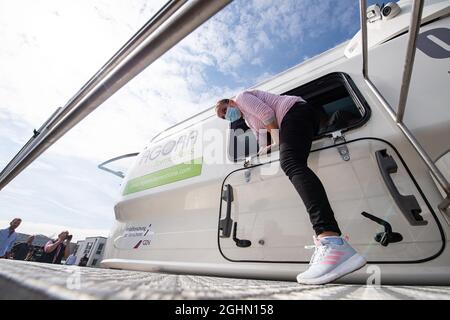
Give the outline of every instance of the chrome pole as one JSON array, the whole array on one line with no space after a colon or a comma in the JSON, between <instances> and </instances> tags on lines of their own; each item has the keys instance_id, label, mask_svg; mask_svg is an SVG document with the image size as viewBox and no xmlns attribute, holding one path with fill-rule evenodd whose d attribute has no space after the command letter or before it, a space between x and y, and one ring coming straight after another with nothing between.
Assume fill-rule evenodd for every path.
<instances>
[{"instance_id":1,"label":"chrome pole","mask_svg":"<svg viewBox=\"0 0 450 320\"><path fill-rule=\"evenodd\" d=\"M142 44L133 50L119 55L120 61L108 67L109 72L82 88L81 92L69 101L72 110L48 131L39 143L33 146L13 168L7 170L0 178L0 190L62 136L137 75L195 29L230 3L233 0L190 0L173 19L167 20L165 24L161 24L142 39L135 39Z\"/></svg>"},{"instance_id":2,"label":"chrome pole","mask_svg":"<svg viewBox=\"0 0 450 320\"><path fill-rule=\"evenodd\" d=\"M186 0L170 0L155 14L146 22L144 26L135 33L91 78L66 104L60 114L49 125L50 127L61 119L71 111L77 103L81 100L98 84L109 74L123 61L157 29L160 26L172 16L183 5L188 1Z\"/></svg>"},{"instance_id":3,"label":"chrome pole","mask_svg":"<svg viewBox=\"0 0 450 320\"><path fill-rule=\"evenodd\" d=\"M412 73L414 64L416 48L417 39L420 28L421 22L422 13L424 4L424 0L415 0L413 4L413 10L411 16L411 20L409 28L409 36L406 55L404 64L404 68L401 86L400 94L399 103L397 111L397 118L396 122L399 123L403 121L408 95Z\"/></svg>"},{"instance_id":4,"label":"chrome pole","mask_svg":"<svg viewBox=\"0 0 450 320\"><path fill-rule=\"evenodd\" d=\"M366 19L367 1L365 0L360 0L360 22L362 49L362 57L363 61L362 66L362 73L365 79L369 78L368 77L368 48L367 27L367 17Z\"/></svg>"},{"instance_id":5,"label":"chrome pole","mask_svg":"<svg viewBox=\"0 0 450 320\"><path fill-rule=\"evenodd\" d=\"M48 124L60 113L62 108L58 107L55 111L44 123L38 130L34 130L33 135L27 142L13 158L5 167L0 173L0 177L10 171L17 163L21 161L21 160L28 151L29 150L40 141L41 134L44 134L48 129Z\"/></svg>"},{"instance_id":6,"label":"chrome pole","mask_svg":"<svg viewBox=\"0 0 450 320\"><path fill-rule=\"evenodd\" d=\"M360 0L360 23L361 35L362 57L362 72L364 79L371 90L376 97L386 110L392 119L395 121L397 117L395 112L376 87L371 81L369 77L368 68L368 39L366 10L367 10L367 0Z\"/></svg>"},{"instance_id":7,"label":"chrome pole","mask_svg":"<svg viewBox=\"0 0 450 320\"><path fill-rule=\"evenodd\" d=\"M409 129L403 122L403 118L413 66L416 46L416 42L421 22L421 16L423 8L423 0L415 0L411 20L411 25L409 29L409 37L403 77L402 81L401 98L399 106L400 117L393 109L370 79L368 72L368 50L366 8L367 0L360 0L360 19L361 35L362 57L362 70L364 79L368 87L377 99L400 129L404 135L418 153L437 181L447 195L447 199L445 203L450 203L448 200L450 196L450 184L422 146ZM409 60L409 66L406 60Z\"/></svg>"},{"instance_id":8,"label":"chrome pole","mask_svg":"<svg viewBox=\"0 0 450 320\"><path fill-rule=\"evenodd\" d=\"M431 159L418 140L414 136L407 126L402 122L396 122L397 125L416 151L420 156L443 189L446 194L450 196L450 186L446 178L436 166L432 159ZM388 113L394 122L396 121L397 117L395 113L388 102L382 95L373 83L369 79L365 79L366 83L371 91L379 101L380 103Z\"/></svg>"}]
</instances>

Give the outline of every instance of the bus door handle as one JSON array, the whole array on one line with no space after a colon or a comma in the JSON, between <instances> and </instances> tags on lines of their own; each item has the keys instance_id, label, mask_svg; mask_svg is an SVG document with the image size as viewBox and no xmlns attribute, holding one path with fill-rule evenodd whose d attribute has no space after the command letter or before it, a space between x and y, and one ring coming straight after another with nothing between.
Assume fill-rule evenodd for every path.
<instances>
[{"instance_id":1,"label":"bus door handle","mask_svg":"<svg viewBox=\"0 0 450 320\"><path fill-rule=\"evenodd\" d=\"M397 187L392 179L391 174L396 173L398 168L397 164L392 156L388 154L386 149L382 149L375 152L377 163L384 182L396 204L402 213L411 225L417 226L420 225L425 225L428 223L420 214L422 211L418 202L414 195L403 195L399 192Z\"/></svg>"},{"instance_id":2,"label":"bus door handle","mask_svg":"<svg viewBox=\"0 0 450 320\"><path fill-rule=\"evenodd\" d=\"M222 231L221 237L223 238L230 237L233 224L233 220L231 218L231 208L233 200L234 200L233 195L233 190L232 185L228 184L226 185L225 186L225 190L223 190L221 199L225 201L226 201L226 214L225 218L220 220L219 223L219 231Z\"/></svg>"}]
</instances>

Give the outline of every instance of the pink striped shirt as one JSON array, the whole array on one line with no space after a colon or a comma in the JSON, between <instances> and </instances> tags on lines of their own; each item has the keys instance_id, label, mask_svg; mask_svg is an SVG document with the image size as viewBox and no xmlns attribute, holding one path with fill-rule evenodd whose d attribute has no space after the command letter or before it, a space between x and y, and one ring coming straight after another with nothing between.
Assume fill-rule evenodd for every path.
<instances>
[{"instance_id":1,"label":"pink striped shirt","mask_svg":"<svg viewBox=\"0 0 450 320\"><path fill-rule=\"evenodd\" d=\"M298 96L282 96L258 90L253 90L249 91L245 91L238 94L235 100L248 125L252 130L256 137L260 142L265 141L260 133L265 133L265 126L276 120L280 129L281 127L281 122L286 114L295 103L301 101L306 102L304 99Z\"/></svg>"}]
</instances>

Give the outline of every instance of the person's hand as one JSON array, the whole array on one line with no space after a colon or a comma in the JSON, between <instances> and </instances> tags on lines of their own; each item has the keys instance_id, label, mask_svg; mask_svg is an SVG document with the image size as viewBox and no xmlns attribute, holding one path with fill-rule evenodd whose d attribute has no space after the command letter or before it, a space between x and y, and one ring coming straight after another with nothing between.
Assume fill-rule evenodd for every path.
<instances>
[{"instance_id":1,"label":"person's hand","mask_svg":"<svg viewBox=\"0 0 450 320\"><path fill-rule=\"evenodd\" d=\"M68 232L63 232L59 235L58 240L59 242L63 242L67 237L68 236Z\"/></svg>"},{"instance_id":2,"label":"person's hand","mask_svg":"<svg viewBox=\"0 0 450 320\"><path fill-rule=\"evenodd\" d=\"M70 242L71 241L73 236L70 234L69 234L66 239L67 242Z\"/></svg>"},{"instance_id":3,"label":"person's hand","mask_svg":"<svg viewBox=\"0 0 450 320\"><path fill-rule=\"evenodd\" d=\"M267 154L268 154L268 153L270 150L271 146L269 145L267 146L266 146L259 150L258 154L256 155L261 156Z\"/></svg>"},{"instance_id":4,"label":"person's hand","mask_svg":"<svg viewBox=\"0 0 450 320\"><path fill-rule=\"evenodd\" d=\"M269 151L273 150L275 148L276 144L274 142L273 144L266 146L259 151L257 155L259 156L264 155L269 153Z\"/></svg>"}]
</instances>

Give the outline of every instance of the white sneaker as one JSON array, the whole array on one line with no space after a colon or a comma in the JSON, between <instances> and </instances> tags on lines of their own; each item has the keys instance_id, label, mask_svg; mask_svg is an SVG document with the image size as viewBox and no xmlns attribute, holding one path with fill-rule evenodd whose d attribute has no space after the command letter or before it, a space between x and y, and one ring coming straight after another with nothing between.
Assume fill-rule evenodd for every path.
<instances>
[{"instance_id":1,"label":"white sneaker","mask_svg":"<svg viewBox=\"0 0 450 320\"><path fill-rule=\"evenodd\" d=\"M331 282L362 267L366 264L365 258L356 252L342 237L335 236L333 237L324 237L319 239L314 236L314 243L316 244L305 248L314 247L315 251L311 259L309 269L302 273L297 276L297 282L303 284L308 284L312 285L317 284L323 284Z\"/></svg>"}]
</instances>

